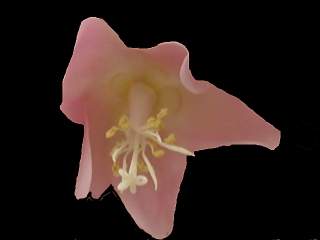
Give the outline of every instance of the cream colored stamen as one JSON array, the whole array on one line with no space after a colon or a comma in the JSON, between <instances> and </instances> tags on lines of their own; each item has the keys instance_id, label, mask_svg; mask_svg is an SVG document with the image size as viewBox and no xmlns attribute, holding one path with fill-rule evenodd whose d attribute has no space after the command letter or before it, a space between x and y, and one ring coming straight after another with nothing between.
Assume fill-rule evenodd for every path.
<instances>
[{"instance_id":1,"label":"cream colored stamen","mask_svg":"<svg viewBox=\"0 0 320 240\"><path fill-rule=\"evenodd\" d=\"M121 176L121 182L117 187L120 192L122 192L129 188L131 193L136 193L136 186L142 186L147 184L148 180L146 176L140 174L149 173L154 184L154 189L157 190L158 186L158 181L156 176L156 172L146 153L146 148L149 147L151 151L152 156L159 158L165 155L165 150L169 150L175 152L185 155L189 155L194 156L194 153L180 146L174 145L176 139L173 133L169 134L163 141L159 133L159 132L163 125L163 119L168 115L168 109L162 108L156 116L149 117L144 125L138 129L130 125L130 119L125 115L121 116L118 122L118 125L110 128L105 135L108 140L120 131L124 134L124 140L116 144L110 153L113 161L113 171L115 176ZM131 161L128 170L127 167L127 159L130 154L131 156ZM121 156L123 154L122 163L122 169L118 162ZM119 171L116 174L115 171Z\"/></svg>"}]
</instances>

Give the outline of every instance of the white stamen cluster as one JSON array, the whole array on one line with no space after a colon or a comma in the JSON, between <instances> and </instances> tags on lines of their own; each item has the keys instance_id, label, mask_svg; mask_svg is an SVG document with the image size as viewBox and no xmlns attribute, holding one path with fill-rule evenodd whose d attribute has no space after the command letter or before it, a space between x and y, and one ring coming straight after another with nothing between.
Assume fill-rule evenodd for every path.
<instances>
[{"instance_id":1,"label":"white stamen cluster","mask_svg":"<svg viewBox=\"0 0 320 240\"><path fill-rule=\"evenodd\" d=\"M166 152L162 149L155 149L159 147L185 155L189 155L194 156L194 153L184 148L173 144L175 141L175 135L171 134L163 140L159 134L159 131L162 125L162 120L167 114L168 110L164 108L154 117L148 118L146 124L138 129L133 129L130 125L130 121L126 115L123 115L120 119L117 126L111 127L106 133L106 138L111 138L119 131L123 133L125 138L124 140L116 144L111 153L114 174L121 177L121 182L117 187L120 192L122 192L129 188L131 193L136 193L136 186L144 186L148 181L147 177L139 173L149 173L153 181L155 191L158 187L158 182L154 168L146 154L147 148L150 148L151 152L154 157L162 157ZM131 157L130 165L128 170L127 161L128 157ZM118 163L120 158L122 161L122 166Z\"/></svg>"}]
</instances>

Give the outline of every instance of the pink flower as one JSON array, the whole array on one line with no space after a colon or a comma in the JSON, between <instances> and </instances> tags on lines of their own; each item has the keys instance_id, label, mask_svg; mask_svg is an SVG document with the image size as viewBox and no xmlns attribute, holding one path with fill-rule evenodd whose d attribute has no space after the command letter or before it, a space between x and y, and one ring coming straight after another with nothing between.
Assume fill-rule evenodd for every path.
<instances>
[{"instance_id":1,"label":"pink flower","mask_svg":"<svg viewBox=\"0 0 320 240\"><path fill-rule=\"evenodd\" d=\"M114 185L128 211L139 226L156 238L163 238L169 235L172 230L176 199L186 166L186 156L198 150L236 144L256 144L272 149L278 146L280 139L280 132L256 114L238 99L219 89L208 82L195 80L189 69L189 55L187 49L179 43L175 42L162 43L154 47L146 49L127 48L118 36L102 19L88 18L81 23L73 54L63 81L63 101L60 108L71 121L84 125L84 136L78 177L75 192L76 198L85 198L90 190L97 199L110 184Z\"/></svg>"}]
</instances>

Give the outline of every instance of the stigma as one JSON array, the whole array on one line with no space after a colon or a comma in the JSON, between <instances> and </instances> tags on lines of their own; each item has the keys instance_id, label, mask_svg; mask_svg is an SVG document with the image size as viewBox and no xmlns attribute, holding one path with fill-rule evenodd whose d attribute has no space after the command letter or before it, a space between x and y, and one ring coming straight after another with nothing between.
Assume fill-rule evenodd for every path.
<instances>
[{"instance_id":1,"label":"stigma","mask_svg":"<svg viewBox=\"0 0 320 240\"><path fill-rule=\"evenodd\" d=\"M117 125L112 127L106 131L105 135L106 139L110 139L117 134L122 134L122 140L116 143L110 153L113 162L112 169L114 176L122 178L117 188L121 193L126 190L129 189L132 194L136 193L137 186L144 186L148 181L148 174L151 178L156 192L158 187L158 182L156 174L156 170L153 166L152 162L164 156L166 151L172 151L181 154L194 156L194 153L180 146L175 145L176 139L175 135L172 133L164 138L160 135L160 132L163 127L163 120L168 114L168 108L163 108L154 116L147 118L146 122L139 127L133 126L127 115L122 115L119 120Z\"/></svg>"}]
</instances>

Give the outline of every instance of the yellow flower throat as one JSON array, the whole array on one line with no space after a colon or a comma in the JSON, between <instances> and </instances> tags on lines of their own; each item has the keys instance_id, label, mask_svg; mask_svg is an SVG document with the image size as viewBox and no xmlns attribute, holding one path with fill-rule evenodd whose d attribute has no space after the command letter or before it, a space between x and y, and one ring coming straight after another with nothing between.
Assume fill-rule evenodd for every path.
<instances>
[{"instance_id":1,"label":"yellow flower throat","mask_svg":"<svg viewBox=\"0 0 320 240\"><path fill-rule=\"evenodd\" d=\"M162 108L156 116L149 117L144 125L138 129L131 127L130 120L126 115L121 116L118 122L118 125L112 127L105 133L105 137L109 139L119 132L124 135L124 140L116 143L110 154L113 162L112 171L115 176L121 176L121 181L117 187L117 189L121 192L129 188L131 193L136 193L136 186L143 186L148 182L148 178L144 174L149 173L152 179L156 191L158 187L158 183L155 170L146 153L147 148L149 148L153 157L158 158L162 157L165 153L164 149L173 151L185 155L190 155L194 156L193 152L174 144L176 140L174 134L169 134L166 138L162 139L159 132L163 126L163 119L168 115L168 108ZM130 166L126 165L129 157L131 157ZM121 157L122 163L122 167L119 162Z\"/></svg>"}]
</instances>

